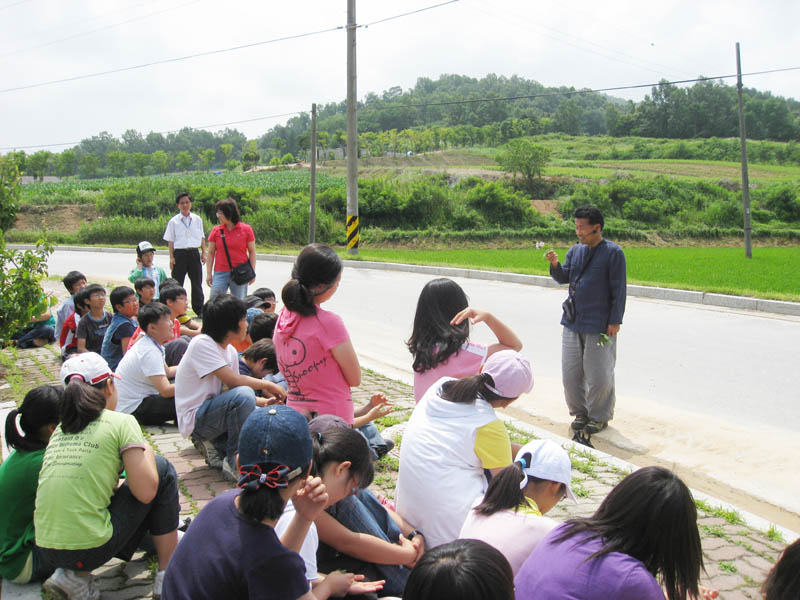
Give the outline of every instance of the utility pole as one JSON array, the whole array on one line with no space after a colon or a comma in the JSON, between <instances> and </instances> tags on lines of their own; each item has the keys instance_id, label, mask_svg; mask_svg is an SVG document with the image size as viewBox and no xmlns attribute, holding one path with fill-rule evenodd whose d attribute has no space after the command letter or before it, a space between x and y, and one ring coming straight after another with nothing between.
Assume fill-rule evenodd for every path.
<instances>
[{"instance_id":1,"label":"utility pole","mask_svg":"<svg viewBox=\"0 0 800 600\"><path fill-rule=\"evenodd\" d=\"M347 109L346 113L347 133L346 149L347 153L347 178L346 182L347 210L346 230L347 234L347 254L358 256L359 234L358 197L358 175L357 126L356 105L357 99L356 72L356 27L355 0L347 0Z\"/></svg>"},{"instance_id":2,"label":"utility pole","mask_svg":"<svg viewBox=\"0 0 800 600\"><path fill-rule=\"evenodd\" d=\"M315 209L316 199L316 156L317 142L316 119L316 104L312 103L311 131L310 174L310 204L309 227L309 244L315 243L316 219Z\"/></svg>"},{"instance_id":3,"label":"utility pole","mask_svg":"<svg viewBox=\"0 0 800 600\"><path fill-rule=\"evenodd\" d=\"M736 46L737 80L738 102L738 110L740 134L741 156L742 182L742 195L744 219L745 253L747 258L752 258L751 237L751 221L750 208L748 167L746 141L746 129L743 108L743 90L741 70L740 51L740 46L737 41Z\"/></svg>"}]
</instances>

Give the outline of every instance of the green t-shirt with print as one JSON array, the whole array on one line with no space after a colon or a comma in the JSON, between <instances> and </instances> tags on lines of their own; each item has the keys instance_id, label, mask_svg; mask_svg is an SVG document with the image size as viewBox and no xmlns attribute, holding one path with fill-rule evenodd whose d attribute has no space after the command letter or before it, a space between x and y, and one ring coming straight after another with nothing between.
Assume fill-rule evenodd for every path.
<instances>
[{"instance_id":1,"label":"green t-shirt with print","mask_svg":"<svg viewBox=\"0 0 800 600\"><path fill-rule=\"evenodd\" d=\"M42 464L44 449L29 452L14 450L0 466L0 579L13 580L21 573L33 547L35 537L33 516L38 477Z\"/></svg>"},{"instance_id":2,"label":"green t-shirt with print","mask_svg":"<svg viewBox=\"0 0 800 600\"><path fill-rule=\"evenodd\" d=\"M102 545L110 539L113 532L108 506L116 488L119 475L123 469L122 452L130 448L146 446L139 424L132 415L103 410L100 416L77 434L64 433L59 425L56 429L46 450L40 474L34 516L37 545L45 548L73 550L95 548Z\"/></svg>"}]
</instances>

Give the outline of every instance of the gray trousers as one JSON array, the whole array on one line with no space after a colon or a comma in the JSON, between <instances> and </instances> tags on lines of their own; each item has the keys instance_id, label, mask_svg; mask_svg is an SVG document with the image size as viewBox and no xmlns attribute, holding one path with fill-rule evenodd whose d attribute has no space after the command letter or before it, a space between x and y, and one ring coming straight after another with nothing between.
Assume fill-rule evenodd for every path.
<instances>
[{"instance_id":1,"label":"gray trousers","mask_svg":"<svg viewBox=\"0 0 800 600\"><path fill-rule=\"evenodd\" d=\"M594 421L605 422L613 419L615 396L614 372L616 357L617 336L612 337L610 342L606 342L603 346L598 346L599 334L578 334L564 327L562 334L562 378L565 394L565 398L570 414L574 416L583 415Z\"/></svg>"}]
</instances>

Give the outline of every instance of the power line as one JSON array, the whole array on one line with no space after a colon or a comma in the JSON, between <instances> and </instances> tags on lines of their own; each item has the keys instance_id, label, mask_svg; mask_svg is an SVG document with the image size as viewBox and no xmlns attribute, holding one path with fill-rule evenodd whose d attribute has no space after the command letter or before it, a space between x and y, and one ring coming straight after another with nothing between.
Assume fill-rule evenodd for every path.
<instances>
[{"instance_id":1,"label":"power line","mask_svg":"<svg viewBox=\"0 0 800 600\"><path fill-rule=\"evenodd\" d=\"M361 27L365 28L374 25L397 19L403 17L427 11L433 9L458 2L461 0L447 0L449 1L442 2L438 4L425 7L389 17L358 25L357 27Z\"/></svg>"}]
</instances>

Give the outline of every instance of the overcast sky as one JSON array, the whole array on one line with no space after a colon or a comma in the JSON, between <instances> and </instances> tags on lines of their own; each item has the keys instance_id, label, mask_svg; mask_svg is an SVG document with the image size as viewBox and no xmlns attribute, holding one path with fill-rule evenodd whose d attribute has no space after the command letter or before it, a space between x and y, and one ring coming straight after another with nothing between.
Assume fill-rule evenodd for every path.
<instances>
[{"instance_id":1,"label":"overcast sky","mask_svg":"<svg viewBox=\"0 0 800 600\"><path fill-rule=\"evenodd\" d=\"M435 79L444 72L480 77L490 73L534 79L545 85L598 88L735 73L735 41L741 42L743 72L800 66L800 3L796 0L605 0L463 0L358 30L358 98L398 85L408 90L421 75ZM143 133L229 122L310 109L311 102L339 101L346 97L346 44L343 30L151 67L17 91L0 92L0 148L76 142L105 130L117 136L130 127ZM336 27L346 24L346 0L313 0L289 2L251 0L0 0L0 90L82 75ZM359 0L356 20L363 24L436 4L443 0ZM746 78L745 85L800 99L800 70ZM232 125L254 138L287 117ZM650 90L615 92L620 97L639 100Z\"/></svg>"}]
</instances>

